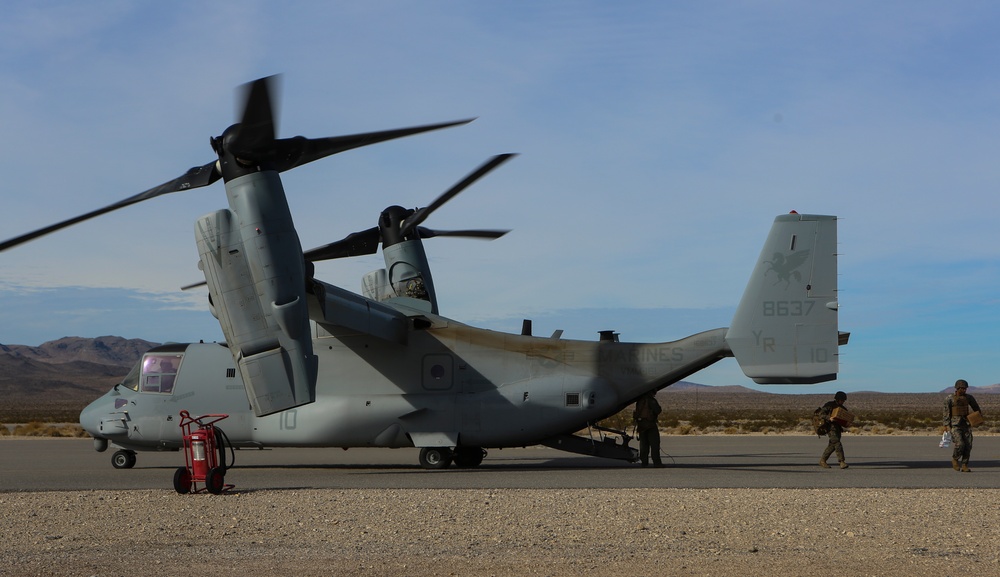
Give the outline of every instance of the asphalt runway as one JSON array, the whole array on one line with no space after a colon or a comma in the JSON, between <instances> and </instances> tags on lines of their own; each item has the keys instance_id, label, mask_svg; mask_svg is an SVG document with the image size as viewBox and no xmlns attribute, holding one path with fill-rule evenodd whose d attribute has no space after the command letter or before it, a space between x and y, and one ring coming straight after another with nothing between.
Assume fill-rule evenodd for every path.
<instances>
[{"instance_id":1,"label":"asphalt runway","mask_svg":"<svg viewBox=\"0 0 1000 577\"><path fill-rule=\"evenodd\" d=\"M834 468L823 470L816 464L827 440L809 436L776 435L768 436L663 436L664 469L644 468L623 462L575 455L542 447L491 450L481 466L475 469L423 470L418 464L417 449L285 449L236 451L236 464L224 478L239 490L327 488L417 488L440 489L485 488L565 489L586 488L992 488L1000 487L1000 436L977 436L970 463L973 473L957 473L950 468L951 449L939 448L937 436L844 436L849 469ZM0 438L0 492L154 489L172 489L173 472L185 463L181 452L141 452L134 469L113 469L110 461L113 450L97 454L90 439Z\"/></svg>"}]
</instances>

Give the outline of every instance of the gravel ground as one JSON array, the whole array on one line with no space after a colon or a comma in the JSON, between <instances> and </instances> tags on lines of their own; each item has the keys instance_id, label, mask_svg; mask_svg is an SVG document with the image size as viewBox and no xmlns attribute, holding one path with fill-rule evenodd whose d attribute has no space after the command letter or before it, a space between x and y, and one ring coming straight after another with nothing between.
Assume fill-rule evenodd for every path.
<instances>
[{"instance_id":1,"label":"gravel ground","mask_svg":"<svg viewBox=\"0 0 1000 577\"><path fill-rule=\"evenodd\" d=\"M756 576L825 574L895 576L1000 575L1000 491L852 489L848 490L710 489L596 490L341 490L237 491L222 496L178 494L165 490L25 493L0 493L4 537L0 550L0 575L108 576L163 575L376 575L577 576L729 575Z\"/></svg>"}]
</instances>

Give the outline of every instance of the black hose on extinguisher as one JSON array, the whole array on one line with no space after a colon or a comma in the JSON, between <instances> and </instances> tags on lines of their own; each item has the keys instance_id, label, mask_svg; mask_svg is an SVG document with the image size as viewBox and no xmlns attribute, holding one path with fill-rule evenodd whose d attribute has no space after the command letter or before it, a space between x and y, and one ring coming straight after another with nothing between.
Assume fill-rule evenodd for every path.
<instances>
[{"instance_id":1,"label":"black hose on extinguisher","mask_svg":"<svg viewBox=\"0 0 1000 577\"><path fill-rule=\"evenodd\" d=\"M215 433L215 442L218 452L218 464L224 473L231 467L235 465L235 451L233 446L228 437L220 427L213 426ZM229 446L230 456L229 464L226 461L226 447Z\"/></svg>"}]
</instances>

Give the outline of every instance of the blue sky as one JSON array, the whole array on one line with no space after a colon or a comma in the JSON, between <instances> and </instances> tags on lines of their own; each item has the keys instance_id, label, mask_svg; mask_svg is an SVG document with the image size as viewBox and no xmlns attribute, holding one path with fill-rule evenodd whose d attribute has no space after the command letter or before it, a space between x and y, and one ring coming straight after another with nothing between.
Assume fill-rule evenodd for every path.
<instances>
[{"instance_id":1,"label":"blue sky","mask_svg":"<svg viewBox=\"0 0 1000 577\"><path fill-rule=\"evenodd\" d=\"M209 141L234 120L234 87L261 76L283 73L279 136L326 136L477 117L470 125L351 151L282 175L302 242L308 249L374 225L380 210L392 204L421 207L494 153L521 153L430 217L433 228L508 228L514 231L493 243L438 238L428 242L442 314L480 326L517 331L523 317L533 318L536 335L563 328L567 338L596 339L598 329L615 329L628 341L663 341L728 324L772 219L789 211L839 215L841 329L852 332L838 382L766 391L938 391L962 377L979 386L1000 382L997 348L1000 343L1000 250L997 239L1000 133L1000 8L989 2L534 2L13 2L0 23L0 162L5 177L0 225L4 239L133 195L211 160ZM64 336L118 335L157 341L219 340L222 333L205 307L205 292L177 290L199 279L193 220L226 205L221 182L209 187L157 198L0 254L0 343L35 345ZM380 255L321 264L318 277L360 291L360 275L382 266ZM750 384L729 359L692 378L707 384Z\"/></svg>"}]
</instances>

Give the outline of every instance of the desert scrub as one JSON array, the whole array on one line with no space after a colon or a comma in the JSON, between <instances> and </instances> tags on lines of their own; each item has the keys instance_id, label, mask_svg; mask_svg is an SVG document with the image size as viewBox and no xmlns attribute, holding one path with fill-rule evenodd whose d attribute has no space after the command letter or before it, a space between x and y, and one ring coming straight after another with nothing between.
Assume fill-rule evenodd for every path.
<instances>
[{"instance_id":1,"label":"desert scrub","mask_svg":"<svg viewBox=\"0 0 1000 577\"><path fill-rule=\"evenodd\" d=\"M942 412L937 410L913 411L900 411L881 410L858 413L853 425L860 428L874 427L878 425L889 428L904 430L931 430L941 425L942 419Z\"/></svg>"},{"instance_id":2,"label":"desert scrub","mask_svg":"<svg viewBox=\"0 0 1000 577\"><path fill-rule=\"evenodd\" d=\"M736 434L761 433L765 434L790 433L812 434L812 409L796 410L785 408L772 409L758 405L738 408L718 408L689 409L667 406L659 416L658 423L660 430L665 434L679 434L683 435L711 433ZM848 431L857 434L874 434L941 433L941 415L936 406L895 406L891 404L873 411L860 407L855 413L856 417ZM598 423L603 427L630 432L633 428L632 406ZM1000 411L993 409L987 416L986 422L975 429L977 433L994 434L1000 432L1000 419L991 417L995 414L1000 417Z\"/></svg>"},{"instance_id":3,"label":"desert scrub","mask_svg":"<svg viewBox=\"0 0 1000 577\"><path fill-rule=\"evenodd\" d=\"M47 424L35 421L22 425L17 425L13 432L13 436L42 437L59 437L78 438L87 437L88 435L78 424L59 425Z\"/></svg>"}]
</instances>

